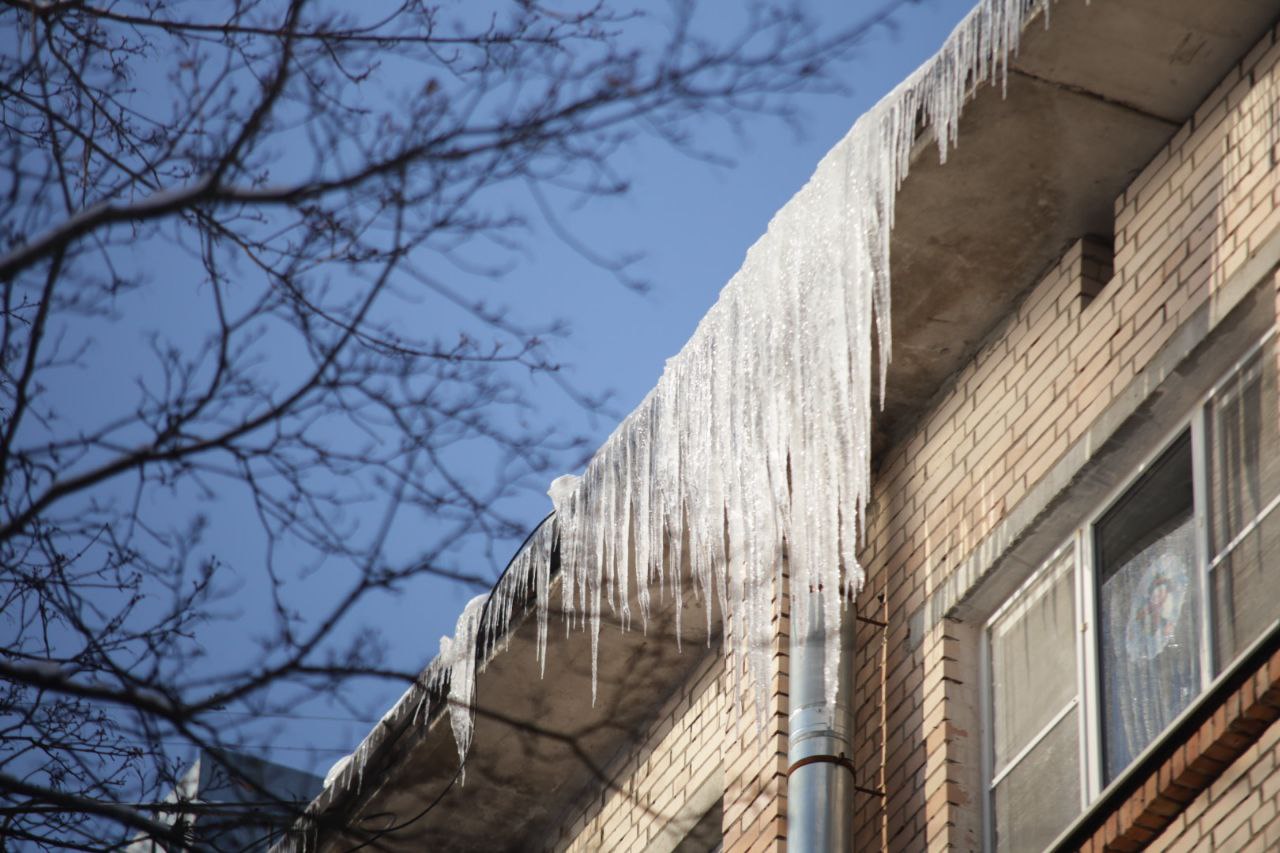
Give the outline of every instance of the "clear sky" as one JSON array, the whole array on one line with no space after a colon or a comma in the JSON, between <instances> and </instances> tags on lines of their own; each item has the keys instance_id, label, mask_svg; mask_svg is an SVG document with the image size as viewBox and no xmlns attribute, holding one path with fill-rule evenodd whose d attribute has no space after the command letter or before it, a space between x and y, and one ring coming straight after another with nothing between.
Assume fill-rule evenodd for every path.
<instances>
[{"instance_id":1,"label":"clear sky","mask_svg":"<svg viewBox=\"0 0 1280 853\"><path fill-rule=\"evenodd\" d=\"M591 392L613 391L609 415L589 418L550 381L531 377L527 392L538 410L532 415L570 434L586 433L589 446L597 446L657 382L666 359L678 351L777 211L808 179L822 156L848 131L854 120L934 52L971 5L971 0L920 0L895 14L891 26L877 27L840 71L845 91L795 97L801 120L795 127L767 118L749 119L738 136L706 127L694 142L718 162L688 156L656 138L640 138L621 152L619 165L631 182L629 193L577 205L564 198L549 201L574 239L602 255L644 254L629 272L651 285L647 294L630 290L547 231L534 232L522 264L494 282L488 298L528 324L564 320L571 333L555 344L555 353L576 386ZM403 683L368 680L352 686L339 704L300 704L292 714L257 720L239 708L225 710L229 742L243 738L246 751L319 774L358 743L381 714L403 691ZM256 625L266 624L271 615L262 588L261 544L252 538L252 509L207 497L209 526L202 541L215 551L237 589L218 607L224 616L201 641L210 667L252 658ZM475 588L424 576L397 593L371 597L341 628L348 633L373 624L381 633L388 668L415 673L435 655L441 635L451 634L457 616ZM128 328L97 348L107 379L69 381L60 391L67 410L99 414L132 390L134 364L145 362L149 328L181 340L198 310L187 289L163 287L146 289L145 301L120 301ZM880 0L808 0L808 5L834 28L849 26L882 8ZM298 579L291 603L302 617L322 611L336 587L320 573ZM203 498L176 490L147 509L180 525ZM149 265L162 285L181 284L180 262L160 249L140 251L137 262ZM512 509L531 528L551 509L542 484ZM459 563L475 560L477 575L494 576L509 555L462 554ZM714 0L699 7L705 26L735 12L731 0ZM412 555L417 527L402 525L396 540L404 555ZM497 463L478 455L473 461L478 470Z\"/></svg>"},{"instance_id":2,"label":"clear sky","mask_svg":"<svg viewBox=\"0 0 1280 853\"><path fill-rule=\"evenodd\" d=\"M767 119L752 119L741 139L714 132L700 140L703 147L733 161L726 166L688 157L656 139L642 140L625 153L632 188L624 197L601 199L559 213L576 238L605 254L644 253L631 272L652 285L648 294L633 293L550 235L540 238L526 265L506 277L497 295L518 317L566 320L572 332L556 349L572 380L589 391L613 391L610 406L616 415L630 411L656 383L666 359L679 350L775 213L806 181L823 155L845 134L856 118L931 55L971 5L970 0L922 0L894 17L893 27L878 27L842 71L846 92L798 97L802 118L799 129ZM423 580L405 593L369 602L360 616L375 620L384 633L391 664L409 670L427 663L474 590L439 580ZM272 759L323 773L328 764L353 747L402 690L401 685L371 683L345 708L303 708L299 715L357 718L352 721L305 719L289 721L272 740ZM570 405L549 382L530 388L543 413L571 431L586 431L597 446L617 424L612 417L588 418ZM847 25L877 9L879 4L863 0L816 0L810 5L828 21ZM527 500L530 527L551 509L549 501L539 494Z\"/></svg>"}]
</instances>

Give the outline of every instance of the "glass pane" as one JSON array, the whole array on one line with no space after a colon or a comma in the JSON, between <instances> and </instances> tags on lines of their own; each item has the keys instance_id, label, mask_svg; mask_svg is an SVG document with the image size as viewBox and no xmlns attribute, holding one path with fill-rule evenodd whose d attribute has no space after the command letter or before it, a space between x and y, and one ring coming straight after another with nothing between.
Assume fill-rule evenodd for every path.
<instances>
[{"instance_id":1,"label":"glass pane","mask_svg":"<svg viewBox=\"0 0 1280 853\"><path fill-rule=\"evenodd\" d=\"M1215 618L1215 668L1219 673L1280 617L1280 510L1273 510L1245 536L1215 568L1211 577Z\"/></svg>"},{"instance_id":2,"label":"glass pane","mask_svg":"<svg viewBox=\"0 0 1280 853\"><path fill-rule=\"evenodd\" d=\"M1101 701L1105 781L1113 780L1200 692L1199 641L1199 585L1194 534L1190 442L1184 434L1096 525L1095 540L1098 553Z\"/></svg>"},{"instance_id":3,"label":"glass pane","mask_svg":"<svg viewBox=\"0 0 1280 853\"><path fill-rule=\"evenodd\" d=\"M1060 712L1076 694L1075 604L1073 586L1074 553L1069 550L1034 584L1021 595L993 624L990 631L994 765L996 774Z\"/></svg>"},{"instance_id":4,"label":"glass pane","mask_svg":"<svg viewBox=\"0 0 1280 853\"><path fill-rule=\"evenodd\" d=\"M996 849L1003 851L1042 851L1080 812L1080 784L1077 709L1072 709L992 791Z\"/></svg>"},{"instance_id":5,"label":"glass pane","mask_svg":"<svg viewBox=\"0 0 1280 853\"><path fill-rule=\"evenodd\" d=\"M1215 665L1219 672L1280 615L1280 513L1273 507L1280 490L1280 407L1277 397L1276 348L1273 337L1211 400L1209 412L1209 473L1211 496L1210 541L1216 564L1213 569L1215 628Z\"/></svg>"}]
</instances>

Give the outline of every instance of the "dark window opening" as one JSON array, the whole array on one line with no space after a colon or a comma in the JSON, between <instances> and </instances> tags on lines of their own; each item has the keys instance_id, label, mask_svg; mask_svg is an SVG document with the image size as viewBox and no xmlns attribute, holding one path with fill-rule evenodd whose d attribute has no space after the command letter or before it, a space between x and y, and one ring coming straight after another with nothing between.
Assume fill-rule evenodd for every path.
<instances>
[{"instance_id":1,"label":"dark window opening","mask_svg":"<svg viewBox=\"0 0 1280 853\"><path fill-rule=\"evenodd\" d=\"M1199 616L1200 586L1195 544L1194 503L1190 433L1179 438L1095 525L1098 588L1099 658L1104 766L1106 782L1116 777L1200 692Z\"/></svg>"},{"instance_id":2,"label":"dark window opening","mask_svg":"<svg viewBox=\"0 0 1280 853\"><path fill-rule=\"evenodd\" d=\"M1089 235L1081 239L1080 299L1081 307L1087 307L1101 292L1113 278L1114 270L1114 243L1110 236Z\"/></svg>"}]
</instances>

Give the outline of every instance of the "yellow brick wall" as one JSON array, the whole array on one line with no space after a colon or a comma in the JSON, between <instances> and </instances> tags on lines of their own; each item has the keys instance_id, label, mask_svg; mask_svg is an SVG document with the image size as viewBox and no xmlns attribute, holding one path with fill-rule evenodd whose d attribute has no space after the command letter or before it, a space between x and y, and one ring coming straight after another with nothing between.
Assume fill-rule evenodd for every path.
<instances>
[{"instance_id":1,"label":"yellow brick wall","mask_svg":"<svg viewBox=\"0 0 1280 853\"><path fill-rule=\"evenodd\" d=\"M920 610L1119 395L1194 312L1220 297L1224 286L1280 227L1280 49L1272 32L1225 79L1115 203L1114 278L1090 301L1080 297L1100 271L1094 246L1077 242L1037 284L911 433L884 457L879 470L863 559L870 572L863 603L887 594L891 621L888 665L881 671L878 633L872 625L859 628L856 764L874 770L884 749L887 798L860 798L855 819L860 848L901 850L972 849L979 843L978 796L968 781L978 754L972 678L976 668L972 627L948 620L925 626L923 637L909 637L907 615ZM879 724L881 676L889 714L883 733Z\"/></svg>"},{"instance_id":2,"label":"yellow brick wall","mask_svg":"<svg viewBox=\"0 0 1280 853\"><path fill-rule=\"evenodd\" d=\"M722 761L728 733L722 723L732 712L725 687L725 672L721 657L711 654L693 679L679 688L666 704L657 719L643 737L641 746L604 771L613 783L568 822L567 843L559 846L566 851L618 851L641 850L671 821L680 818L682 805L709 778L723 778Z\"/></svg>"},{"instance_id":3,"label":"yellow brick wall","mask_svg":"<svg viewBox=\"0 0 1280 853\"><path fill-rule=\"evenodd\" d=\"M639 745L604 771L613 784L569 819L559 849L574 852L667 850L701 815L684 807L710 781L723 796L723 828L726 850L759 853L785 850L786 775L786 667L787 629L782 600L774 595L773 675L765 711L758 725L754 696L744 677L735 678L728 658L719 649L709 655L695 677L680 687L666 704L653 725L639 738ZM740 715L732 700L734 690L742 690Z\"/></svg>"}]
</instances>

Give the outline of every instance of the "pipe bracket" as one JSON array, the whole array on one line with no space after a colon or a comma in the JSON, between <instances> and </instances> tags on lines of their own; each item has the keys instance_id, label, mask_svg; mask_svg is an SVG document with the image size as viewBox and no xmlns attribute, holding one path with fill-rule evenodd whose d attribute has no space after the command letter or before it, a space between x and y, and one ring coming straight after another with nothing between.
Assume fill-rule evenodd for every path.
<instances>
[{"instance_id":1,"label":"pipe bracket","mask_svg":"<svg viewBox=\"0 0 1280 853\"><path fill-rule=\"evenodd\" d=\"M796 770L807 765L818 763L829 763L844 767L856 779L855 765L843 752L837 755L821 754L807 756L796 761L790 765L787 771L788 778ZM879 797L884 797L884 791L858 785L854 783L853 787L855 791Z\"/></svg>"}]
</instances>

